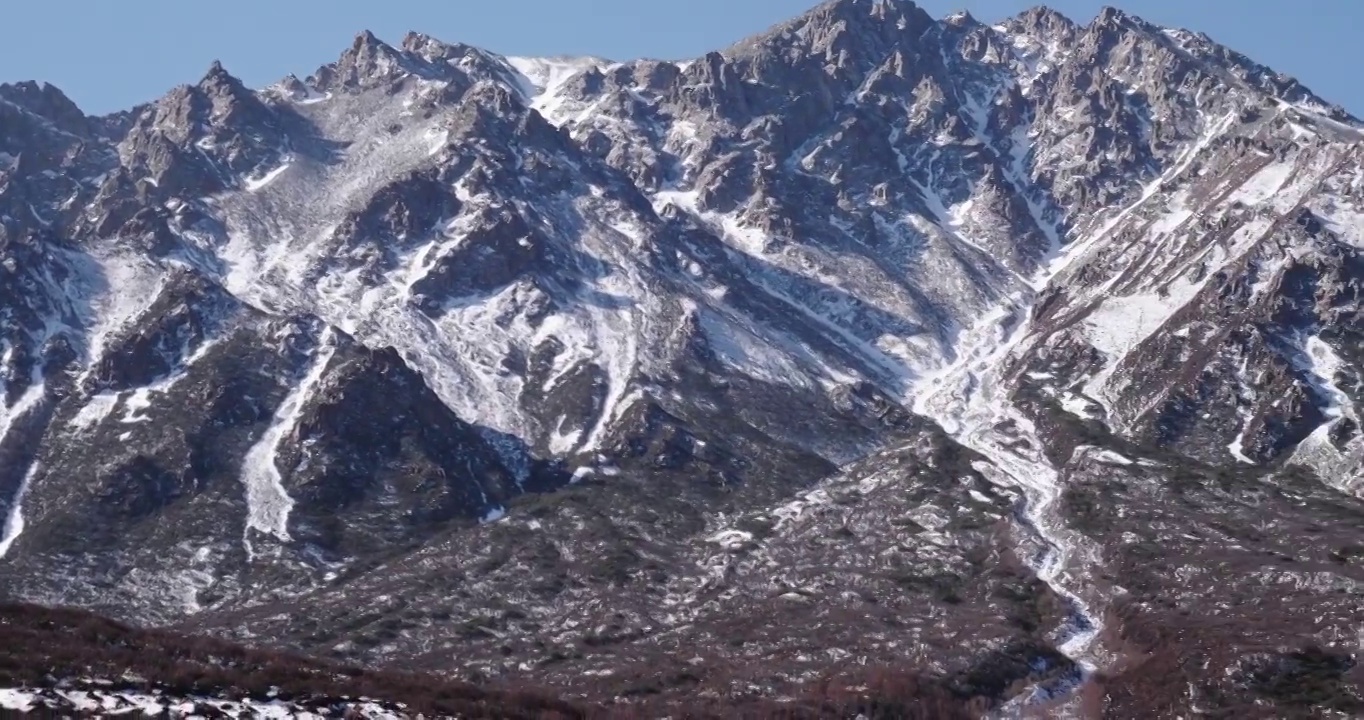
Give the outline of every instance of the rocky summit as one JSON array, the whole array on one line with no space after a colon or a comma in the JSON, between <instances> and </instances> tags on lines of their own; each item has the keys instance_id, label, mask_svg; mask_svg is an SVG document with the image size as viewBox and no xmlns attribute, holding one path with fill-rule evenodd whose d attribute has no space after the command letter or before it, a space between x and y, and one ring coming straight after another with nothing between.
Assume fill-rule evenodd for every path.
<instances>
[{"instance_id":1,"label":"rocky summit","mask_svg":"<svg viewBox=\"0 0 1364 720\"><path fill-rule=\"evenodd\" d=\"M120 621L377 668L429 672L454 680L532 686L585 702L667 708L694 700L791 699L841 678L865 693L877 668L913 669L984 714L1045 717L1356 717L1364 704L1364 124L1299 83L1200 34L1156 25L1109 7L1085 25L1042 7L991 25L963 13L936 20L908 0L832 0L759 35L687 62L510 57L413 33L393 45L367 32L314 74L251 90L216 62L200 80L122 114L91 118L50 84L0 85L0 600L84 608Z\"/></svg>"}]
</instances>

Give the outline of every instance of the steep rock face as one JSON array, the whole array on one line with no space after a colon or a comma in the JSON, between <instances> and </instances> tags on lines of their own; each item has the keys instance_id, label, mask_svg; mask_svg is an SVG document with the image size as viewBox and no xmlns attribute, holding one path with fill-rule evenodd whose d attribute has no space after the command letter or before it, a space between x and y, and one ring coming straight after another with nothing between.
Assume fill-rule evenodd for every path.
<instances>
[{"instance_id":1,"label":"steep rock face","mask_svg":"<svg viewBox=\"0 0 1364 720\"><path fill-rule=\"evenodd\" d=\"M1115 427L1138 438L1156 440L1209 462L1263 463L1304 448L1304 462L1321 463L1344 452L1353 434L1353 402L1344 390L1354 369L1333 347L1348 347L1357 322L1358 248L1355 203L1347 189L1357 183L1361 135L1327 121L1303 126L1301 116L1288 111L1226 129L1119 218L1101 228L1106 236L1060 276L1055 294L1036 317L1040 341L1019 359L1035 374L1056 370L1059 383ZM1332 469L1326 479L1347 485L1354 481ZM1097 351L1086 360L1072 350L1077 343Z\"/></svg>"},{"instance_id":2,"label":"steep rock face","mask_svg":"<svg viewBox=\"0 0 1364 720\"><path fill-rule=\"evenodd\" d=\"M10 552L26 580L15 580L14 591L44 599L70 598L108 608L136 606L139 616L164 619L240 593L269 593L321 573L336 561L408 546L452 523L469 522L497 509L524 484L547 490L567 481L567 473L531 463L515 444L492 438L453 415L391 349L371 351L314 319L278 319L246 307L195 271L170 269L148 304L128 325L109 332L88 370L52 405L49 422L25 435L37 448L12 511ZM276 573L286 566L305 573L290 581Z\"/></svg>"},{"instance_id":3,"label":"steep rock face","mask_svg":"<svg viewBox=\"0 0 1364 720\"><path fill-rule=\"evenodd\" d=\"M300 406L295 428L276 464L293 470L282 475L281 484L298 509L290 516L292 534L347 557L385 549L421 538L417 532L475 512L495 513L525 485L550 491L567 480L567 474L540 467L507 467L479 429L455 417L391 349L375 352L352 348L328 357L327 366L320 370L318 390Z\"/></svg>"},{"instance_id":4,"label":"steep rock face","mask_svg":"<svg viewBox=\"0 0 1364 720\"><path fill-rule=\"evenodd\" d=\"M0 471L0 576L6 596L93 607L144 623L173 623L361 660L487 675L528 674L557 684L657 661L694 680L692 647L717 667L765 667L735 680L719 668L695 681L723 693L796 686L829 664L772 665L772 658L810 654L782 623L817 627L822 654L918 662L1020 707L1060 697L1097 669L1122 667L1156 612L1131 604L1113 577L1136 569L1128 518L1145 517L1183 538L1247 520L1226 483L1268 494L1288 531L1348 524L1361 480L1359 298L1364 136L1358 122L1299 85L1200 35L1162 28L1110 8L1084 26L1041 7L991 26L963 13L936 21L905 0L832 0L763 34L689 62L512 58L412 33L395 46L363 32L335 63L253 92L216 63L201 81L122 115L91 119L47 85L0 89ZM1345 550L1325 581L1295 586L1305 604L1328 586L1354 595L1355 568ZM1237 563L1197 576L1211 585L1256 561L1228 540ZM1324 520L1284 499L1309 484ZM1309 629L1323 643L1346 622L1335 614ZM602 681L612 697L633 687L625 677Z\"/></svg>"}]
</instances>

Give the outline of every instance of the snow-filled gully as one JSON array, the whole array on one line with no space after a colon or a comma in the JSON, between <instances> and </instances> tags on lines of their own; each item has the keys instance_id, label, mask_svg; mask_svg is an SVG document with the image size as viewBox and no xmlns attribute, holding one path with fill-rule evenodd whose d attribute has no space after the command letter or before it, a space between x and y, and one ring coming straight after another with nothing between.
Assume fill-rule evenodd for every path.
<instances>
[{"instance_id":1,"label":"snow-filled gully","mask_svg":"<svg viewBox=\"0 0 1364 720\"><path fill-rule=\"evenodd\" d=\"M1102 627L1101 615L1080 593L1068 571L1094 554L1082 537L1067 530L1056 515L1055 505L1062 493L1059 473L1045 458L1031 422L1012 406L999 376L1000 362L1027 333L1026 323L1016 323L1014 330L1006 330L1010 320L1026 313L1026 306L1013 305L996 311L967 335L959 354L959 360L921 386L914 398L914 412L936 421L959 442L989 459L990 463L976 463L976 469L994 483L1021 488L1026 496L1017 517L1022 528L1034 538L1039 548L1024 559L1043 582L1069 604L1069 618L1058 631L1057 648L1081 668L1081 680L1095 669L1089 651ZM1055 700L1056 688L1038 686L1010 706L1044 699ZM996 429L1007 420L1016 429L1006 432Z\"/></svg>"},{"instance_id":2,"label":"snow-filled gully","mask_svg":"<svg viewBox=\"0 0 1364 720\"><path fill-rule=\"evenodd\" d=\"M1082 536L1069 530L1055 513L1062 491L1060 472L1046 459L1032 422L1013 406L1001 376L1003 361L1031 335L1030 306L1041 290L1078 263L1129 214L1152 197L1163 182L1183 171L1211 137L1225 131L1228 117L1213 125L1203 139L1180 156L1168 171L1148 186L1135 202L1112 216L1104 225L1060 248L1020 293L1008 299L963 335L954 362L936 374L920 381L910 397L915 413L934 420L962 444L990 460L975 467L992 482L1021 488L1026 496L1018 516L1019 523L1039 546L1026 560L1041 581L1069 604L1069 616L1057 633L1057 648L1079 666L1081 676L1063 688L1038 684L1002 709L1003 716L1012 716L1037 701L1056 701L1080 685L1096 668L1093 647L1104 626L1101 613L1084 594L1072 571L1097 559L1097 550Z\"/></svg>"},{"instance_id":3,"label":"snow-filled gully","mask_svg":"<svg viewBox=\"0 0 1364 720\"><path fill-rule=\"evenodd\" d=\"M32 481L39 471L39 464L35 461L22 480L15 494L10 500L10 506L6 517L0 519L0 560L5 557L24 529L23 503L28 493ZM45 395L45 386L39 374L39 370L35 367L32 385L8 408L3 405L3 392L0 392L0 443L3 443L17 424L41 403Z\"/></svg>"},{"instance_id":4,"label":"snow-filled gully","mask_svg":"<svg viewBox=\"0 0 1364 720\"><path fill-rule=\"evenodd\" d=\"M306 374L284 400L275 414L272 424L257 443L247 452L242 465L241 480L246 489L248 508L243 543L249 557L255 557L250 535L252 531L276 537L280 541L289 542L288 519L294 503L283 484L281 474L276 463L279 446L286 436L295 429L305 404L322 378L335 351L334 338L331 329L327 328L320 339L311 364Z\"/></svg>"},{"instance_id":5,"label":"snow-filled gully","mask_svg":"<svg viewBox=\"0 0 1364 720\"><path fill-rule=\"evenodd\" d=\"M1020 487L1026 495L1019 516L1020 524L1040 546L1027 560L1038 577L1069 604L1069 617L1057 633L1057 648L1079 666L1082 676L1059 692L1067 695L1095 670L1099 653L1095 645L1103 627L1102 613L1083 584L1084 568L1098 561L1098 550L1083 536L1068 529L1055 510L1063 490L1060 473L1045 457L1033 423L1012 405L1002 375L1004 361L1032 336L1030 305L1045 288L1083 262L1132 213L1156 195L1165 184L1187 170L1213 139L1227 131L1235 117L1231 113L1209 124L1202 137L1180 154L1160 176L1148 184L1134 201L1064 246L1059 246L1022 291L1006 301L962 336L954 363L919 383L910 398L916 413L936 421L959 442L986 457L990 463L978 463L976 469L993 482ZM1003 709L1003 715L1013 715L1036 700L1058 701L1057 687L1036 686Z\"/></svg>"}]
</instances>

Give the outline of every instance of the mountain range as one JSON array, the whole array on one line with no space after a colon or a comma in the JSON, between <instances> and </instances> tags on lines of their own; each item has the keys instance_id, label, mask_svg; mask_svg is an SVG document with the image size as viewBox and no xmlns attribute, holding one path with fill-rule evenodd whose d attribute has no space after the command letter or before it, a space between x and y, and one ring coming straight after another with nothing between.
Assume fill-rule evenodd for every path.
<instances>
[{"instance_id":1,"label":"mountain range","mask_svg":"<svg viewBox=\"0 0 1364 720\"><path fill-rule=\"evenodd\" d=\"M821 679L878 667L915 667L1004 716L1169 717L1237 710L1250 715L1348 717L1364 710L1364 521L1364 301L1364 123L1302 85L1198 33L1160 27L1111 7L1084 25L1041 7L991 25L962 12L936 20L908 0L832 0L763 33L689 62L510 57L413 33L393 45L365 32L330 65L253 90L216 62L200 80L124 113L92 118L50 84L0 85L0 599L85 608L126 622L378 667L422 670L476 682L528 682L591 701L791 696Z\"/></svg>"}]
</instances>

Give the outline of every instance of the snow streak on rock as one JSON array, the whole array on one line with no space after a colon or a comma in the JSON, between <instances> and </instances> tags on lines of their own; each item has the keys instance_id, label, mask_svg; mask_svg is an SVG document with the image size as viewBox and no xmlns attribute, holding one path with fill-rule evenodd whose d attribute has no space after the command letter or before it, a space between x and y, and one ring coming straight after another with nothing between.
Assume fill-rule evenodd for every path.
<instances>
[{"instance_id":1,"label":"snow streak on rock","mask_svg":"<svg viewBox=\"0 0 1364 720\"><path fill-rule=\"evenodd\" d=\"M37 474L39 467L36 461L28 470L13 497L9 499L7 516L0 530L0 560L5 557L24 529L24 522L22 506L32 480ZM22 395L8 408L0 407L0 448L4 445L14 427L43 400L45 393L45 385L35 371L35 376L32 383Z\"/></svg>"},{"instance_id":2,"label":"snow streak on rock","mask_svg":"<svg viewBox=\"0 0 1364 720\"><path fill-rule=\"evenodd\" d=\"M283 485L277 462L278 449L282 441L293 432L307 402L322 379L335 352L334 332L328 327L323 332L308 370L276 411L272 423L261 438L245 455L242 467L241 480L246 490L248 508L243 540L248 553L252 553L251 531L273 536L282 541L289 542L288 519L294 502Z\"/></svg>"},{"instance_id":3,"label":"snow streak on rock","mask_svg":"<svg viewBox=\"0 0 1364 720\"><path fill-rule=\"evenodd\" d=\"M41 466L35 462L26 473L15 495L10 502L10 509L0 535L0 560L3 560L24 530L23 502L28 492L33 479L39 471Z\"/></svg>"}]
</instances>

